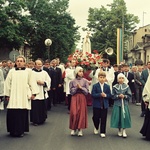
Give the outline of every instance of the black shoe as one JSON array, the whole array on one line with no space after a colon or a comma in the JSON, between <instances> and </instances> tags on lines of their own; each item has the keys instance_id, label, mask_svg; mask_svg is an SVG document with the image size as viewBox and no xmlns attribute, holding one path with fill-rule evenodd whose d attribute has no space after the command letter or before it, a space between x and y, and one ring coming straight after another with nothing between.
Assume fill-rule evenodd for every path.
<instances>
[{"instance_id":1,"label":"black shoe","mask_svg":"<svg viewBox=\"0 0 150 150\"><path fill-rule=\"evenodd\" d=\"M140 117L144 117L145 116L145 112L142 112L140 116Z\"/></svg>"},{"instance_id":2,"label":"black shoe","mask_svg":"<svg viewBox=\"0 0 150 150\"><path fill-rule=\"evenodd\" d=\"M24 133L19 136L20 137L24 137Z\"/></svg>"},{"instance_id":3,"label":"black shoe","mask_svg":"<svg viewBox=\"0 0 150 150\"><path fill-rule=\"evenodd\" d=\"M8 134L12 137L15 137L15 134L12 133Z\"/></svg>"},{"instance_id":4,"label":"black shoe","mask_svg":"<svg viewBox=\"0 0 150 150\"><path fill-rule=\"evenodd\" d=\"M33 126L38 126L38 124L36 123L32 123Z\"/></svg>"},{"instance_id":5,"label":"black shoe","mask_svg":"<svg viewBox=\"0 0 150 150\"><path fill-rule=\"evenodd\" d=\"M48 108L47 111L51 111L51 108Z\"/></svg>"},{"instance_id":6,"label":"black shoe","mask_svg":"<svg viewBox=\"0 0 150 150\"><path fill-rule=\"evenodd\" d=\"M24 133L20 134L14 133L10 133L10 136L13 137L23 137L24 135Z\"/></svg>"}]
</instances>

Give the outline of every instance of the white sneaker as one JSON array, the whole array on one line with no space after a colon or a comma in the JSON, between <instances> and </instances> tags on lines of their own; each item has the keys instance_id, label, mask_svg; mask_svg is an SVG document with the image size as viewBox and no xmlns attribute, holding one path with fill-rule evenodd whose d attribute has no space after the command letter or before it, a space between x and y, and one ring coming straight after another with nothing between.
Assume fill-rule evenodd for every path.
<instances>
[{"instance_id":1,"label":"white sneaker","mask_svg":"<svg viewBox=\"0 0 150 150\"><path fill-rule=\"evenodd\" d=\"M119 129L118 134L119 137L123 136L122 135L122 129Z\"/></svg>"},{"instance_id":2,"label":"white sneaker","mask_svg":"<svg viewBox=\"0 0 150 150\"><path fill-rule=\"evenodd\" d=\"M94 134L98 134L99 132L95 127L94 130Z\"/></svg>"},{"instance_id":3,"label":"white sneaker","mask_svg":"<svg viewBox=\"0 0 150 150\"><path fill-rule=\"evenodd\" d=\"M137 106L141 106L141 103L136 103Z\"/></svg>"},{"instance_id":4,"label":"white sneaker","mask_svg":"<svg viewBox=\"0 0 150 150\"><path fill-rule=\"evenodd\" d=\"M71 134L73 137L76 133L75 130L71 130Z\"/></svg>"},{"instance_id":5,"label":"white sneaker","mask_svg":"<svg viewBox=\"0 0 150 150\"><path fill-rule=\"evenodd\" d=\"M124 128L122 133L124 138L128 137L127 136L126 131Z\"/></svg>"},{"instance_id":6,"label":"white sneaker","mask_svg":"<svg viewBox=\"0 0 150 150\"><path fill-rule=\"evenodd\" d=\"M83 133L81 129L78 131L78 136L83 136Z\"/></svg>"},{"instance_id":7,"label":"white sneaker","mask_svg":"<svg viewBox=\"0 0 150 150\"><path fill-rule=\"evenodd\" d=\"M103 133L102 133L99 135L103 138L105 138L107 136Z\"/></svg>"}]
</instances>

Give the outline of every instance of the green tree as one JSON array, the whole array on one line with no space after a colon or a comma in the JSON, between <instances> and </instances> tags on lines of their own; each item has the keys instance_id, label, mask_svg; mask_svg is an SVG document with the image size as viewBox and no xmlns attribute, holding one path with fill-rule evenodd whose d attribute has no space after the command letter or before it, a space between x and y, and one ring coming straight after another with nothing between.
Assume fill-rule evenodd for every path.
<instances>
[{"instance_id":1,"label":"green tree","mask_svg":"<svg viewBox=\"0 0 150 150\"><path fill-rule=\"evenodd\" d=\"M31 27L31 22L29 17L24 15L23 12L23 11L28 10L26 6L24 1L22 0L17 0L11 1L13 0L11 0L5 1L0 1L0 42L1 48L3 47L7 47L10 49L14 48L19 49L21 45L23 45L24 42L26 38L27 32L28 31ZM28 29L28 30L24 30L24 29Z\"/></svg>"},{"instance_id":2,"label":"green tree","mask_svg":"<svg viewBox=\"0 0 150 150\"><path fill-rule=\"evenodd\" d=\"M47 59L47 54L46 47L44 41L48 38L52 39L52 44L50 48L50 60L56 57L60 57L62 61L66 61L67 56L74 50L76 41L79 40L79 35L77 31L79 26L75 26L75 21L72 17L69 12L67 12L69 0L52 0L54 1L46 0L6 0L8 1L1 0L0 3L0 43L1 47L7 47L11 50L13 48L19 49L22 46L24 46L25 40L29 44L31 51L33 59L40 58ZM25 15L27 11L30 12L29 15Z\"/></svg>"},{"instance_id":3,"label":"green tree","mask_svg":"<svg viewBox=\"0 0 150 150\"><path fill-rule=\"evenodd\" d=\"M30 3L30 0L28 6L32 15L32 19L35 25L35 26L30 34L31 34L29 41L31 45L32 49L33 57L35 58L40 57L44 59L48 58L47 57L47 53L46 48L44 43L45 39L49 38L52 40L52 44L50 47L50 59L52 59L59 56L62 61L66 61L67 56L73 51L75 46L75 42L79 39L79 36L77 32L78 27L75 27L75 21L67 11L68 7L68 0L54 0L51 2L47 0L42 0L38 1L36 0L32 3Z\"/></svg>"},{"instance_id":4,"label":"green tree","mask_svg":"<svg viewBox=\"0 0 150 150\"><path fill-rule=\"evenodd\" d=\"M132 14L127 13L127 9L126 4L124 1L125 0L114 0L112 4L109 4L107 5L108 9L102 5L101 8L90 8L89 11L88 22L88 26L92 32L93 33L91 38L92 48L92 49L96 49L100 52L104 52L105 49L109 47L111 47L114 49L114 53L116 53L116 49L117 45L116 46L117 40L117 28L124 28L124 41L130 35L132 30L135 28L137 23L139 23L139 20L137 16L135 16ZM116 56L114 55L110 56L109 57L111 61L111 62L116 63ZM124 49L125 51L125 46Z\"/></svg>"}]
</instances>

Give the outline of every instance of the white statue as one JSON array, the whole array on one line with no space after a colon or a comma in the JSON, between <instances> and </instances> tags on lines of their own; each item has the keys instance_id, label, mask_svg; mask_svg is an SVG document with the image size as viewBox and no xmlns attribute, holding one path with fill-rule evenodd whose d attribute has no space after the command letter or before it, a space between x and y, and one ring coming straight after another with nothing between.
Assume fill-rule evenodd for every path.
<instances>
[{"instance_id":1,"label":"white statue","mask_svg":"<svg viewBox=\"0 0 150 150\"><path fill-rule=\"evenodd\" d=\"M82 49L84 57L86 54L86 52L91 53L91 44L89 36L90 32L87 32L87 34L83 41L83 49Z\"/></svg>"}]
</instances>

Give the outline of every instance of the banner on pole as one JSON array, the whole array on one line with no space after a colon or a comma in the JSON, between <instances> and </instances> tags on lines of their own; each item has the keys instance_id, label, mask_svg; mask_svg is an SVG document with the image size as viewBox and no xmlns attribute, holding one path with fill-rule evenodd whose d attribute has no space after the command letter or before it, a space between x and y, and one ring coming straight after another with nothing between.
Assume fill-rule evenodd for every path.
<instances>
[{"instance_id":1,"label":"banner on pole","mask_svg":"<svg viewBox=\"0 0 150 150\"><path fill-rule=\"evenodd\" d=\"M119 63L123 61L123 33L121 28L117 28L117 64L121 64Z\"/></svg>"}]
</instances>

